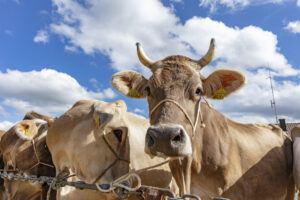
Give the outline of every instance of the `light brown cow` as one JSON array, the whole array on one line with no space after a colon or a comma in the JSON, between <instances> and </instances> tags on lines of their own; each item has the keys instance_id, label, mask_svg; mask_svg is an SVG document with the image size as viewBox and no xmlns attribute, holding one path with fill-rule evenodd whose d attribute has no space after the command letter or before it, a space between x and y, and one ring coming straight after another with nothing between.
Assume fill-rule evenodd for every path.
<instances>
[{"instance_id":1,"label":"light brown cow","mask_svg":"<svg viewBox=\"0 0 300 200\"><path fill-rule=\"evenodd\" d=\"M208 53L198 61L182 56L170 56L162 60L155 62L147 57L139 44L137 44L139 60L153 71L153 75L148 80L138 73L133 71L117 72L112 78L111 83L119 91L128 97L148 99L151 127L147 130L146 143L146 152L154 155L172 157L186 157L181 161L171 162L172 173L181 187L181 192L189 192L200 195L204 199L208 199L213 196L221 196L236 200L241 199L291 199L294 194L294 187L292 177L292 143L283 133L279 127L256 124L244 124L231 120L206 104L200 102L202 97L217 99L223 99L244 85L245 81L244 75L237 71L222 69L214 72L206 78L200 75L199 71L212 60L214 55L215 43L212 39Z\"/></svg>"},{"instance_id":2,"label":"light brown cow","mask_svg":"<svg viewBox=\"0 0 300 200\"><path fill-rule=\"evenodd\" d=\"M53 161L56 167L58 173L66 169L70 170L71 174L77 175L71 180L81 180L90 183L110 183L119 177L129 172L130 167L136 170L162 162L165 159L157 158L151 159L150 156L144 153L144 140L149 123L148 120L144 119L126 111L127 109L126 104L121 100L110 103L94 100L83 100L78 102L69 110L55 121L48 132L47 139L47 144L52 155ZM166 188L170 186L172 182L172 176L168 164L158 168L152 169L140 174L143 183L141 184ZM115 193L110 194L89 190L79 190L69 187L64 187L59 190L57 194L57 199L83 199L87 200L92 199L114 199L117 197ZM122 160L116 160L116 155L112 152L114 151ZM110 144L113 150L109 149Z\"/></svg>"},{"instance_id":3,"label":"light brown cow","mask_svg":"<svg viewBox=\"0 0 300 200\"><path fill-rule=\"evenodd\" d=\"M7 198L7 196L5 190L4 184L4 180L0 178L0 200L6 200ZM4 169L4 164L2 156L2 152L0 152L0 169ZM0 142L2 137L4 135L6 131L2 130L0 130Z\"/></svg>"},{"instance_id":4,"label":"light brown cow","mask_svg":"<svg viewBox=\"0 0 300 200\"><path fill-rule=\"evenodd\" d=\"M32 112L25 115L24 120L17 123L2 136L0 144L0 149L3 155L4 167L5 171L11 172L25 173L30 175L45 176L55 176L55 169L52 163L50 152L48 150L46 144L46 137L48 126L47 121L53 122L53 117L42 115ZM33 200L46 199L46 194L48 187L47 185L37 185L26 182L10 180L5 179L4 181L5 189L9 199L18 200ZM55 192L52 192L51 199L55 199Z\"/></svg>"},{"instance_id":5,"label":"light brown cow","mask_svg":"<svg viewBox=\"0 0 300 200\"><path fill-rule=\"evenodd\" d=\"M293 172L295 183L299 191L300 189L300 163L299 159L300 155L300 125L298 125L291 130L291 135L293 142L293 155L294 159L293 166ZM298 198L299 200L299 197Z\"/></svg>"}]
</instances>

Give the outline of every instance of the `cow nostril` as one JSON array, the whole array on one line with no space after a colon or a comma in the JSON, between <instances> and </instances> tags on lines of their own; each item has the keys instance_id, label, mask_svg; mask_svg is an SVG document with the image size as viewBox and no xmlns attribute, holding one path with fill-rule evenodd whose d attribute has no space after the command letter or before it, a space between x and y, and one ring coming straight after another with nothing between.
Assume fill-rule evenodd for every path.
<instances>
[{"instance_id":1,"label":"cow nostril","mask_svg":"<svg viewBox=\"0 0 300 200\"><path fill-rule=\"evenodd\" d=\"M149 135L148 140L148 147L152 147L154 145L154 141L152 137L152 136Z\"/></svg>"},{"instance_id":2,"label":"cow nostril","mask_svg":"<svg viewBox=\"0 0 300 200\"><path fill-rule=\"evenodd\" d=\"M174 142L180 142L181 141L181 137L182 136L178 135L176 136L171 140Z\"/></svg>"},{"instance_id":3,"label":"cow nostril","mask_svg":"<svg viewBox=\"0 0 300 200\"><path fill-rule=\"evenodd\" d=\"M172 143L178 143L176 144L181 143L182 143L184 139L184 133L182 129L179 129L171 140Z\"/></svg>"}]
</instances>

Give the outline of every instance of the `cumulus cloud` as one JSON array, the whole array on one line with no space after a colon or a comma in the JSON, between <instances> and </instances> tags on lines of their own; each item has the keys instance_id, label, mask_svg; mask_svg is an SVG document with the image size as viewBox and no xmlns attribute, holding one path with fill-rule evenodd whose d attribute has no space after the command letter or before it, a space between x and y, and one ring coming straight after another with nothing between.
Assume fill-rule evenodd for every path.
<instances>
[{"instance_id":1,"label":"cumulus cloud","mask_svg":"<svg viewBox=\"0 0 300 200\"><path fill-rule=\"evenodd\" d=\"M65 37L67 41L68 50L72 46L79 47L88 54L99 52L110 57L114 68L118 70L122 70L127 68L136 69L141 65L137 61L135 43L138 41L142 43L154 58L161 58L162 52L170 52L174 53L183 52L187 52L189 47L177 40L173 28L176 28L176 24L179 23L179 19L173 14L171 9L163 6L162 2L155 0L150 0L140 1L136 0L120 1L88 1L88 6L81 4L77 1L54 0L53 2L57 7L57 13L61 15L61 20L50 25L50 29L55 33Z\"/></svg>"},{"instance_id":2,"label":"cumulus cloud","mask_svg":"<svg viewBox=\"0 0 300 200\"><path fill-rule=\"evenodd\" d=\"M2 130L6 131L11 128L11 127L15 124L9 121L3 121L1 122L0 123L0 130Z\"/></svg>"},{"instance_id":3,"label":"cumulus cloud","mask_svg":"<svg viewBox=\"0 0 300 200\"><path fill-rule=\"evenodd\" d=\"M249 83L236 94L224 101L213 102L217 109L237 119L246 120L251 118L266 121L273 119L270 103L269 83L267 79L268 72L265 68L270 68L274 76L284 78L299 75L299 71L292 67L279 49L277 36L273 33L256 26L236 27L230 27L220 21L216 21L209 18L193 17L182 23L171 9L173 8L165 7L159 0L149 0L141 1L137 0L119 1L85 1L61 0L53 0L56 12L61 17L50 25L50 30L64 38L65 46L81 49L86 54L102 53L110 58L112 67L117 70L125 70L132 69L137 70L149 76L150 72L140 64L137 58L135 43L139 40L149 56L154 60L161 59L169 55L180 54L188 56L194 59L198 59L207 51L210 39L214 37L217 43L215 61L201 72L206 76L214 70L220 68L227 68L240 70L246 74ZM297 107L291 115L282 109L291 110L295 98L286 99L279 93L284 92L293 93L298 91L299 84L292 82L276 82L276 98L280 112L292 120L300 119L300 111ZM256 4L261 1L225 0L227 1L210 1L215 3L224 2L232 2L231 6ZM284 0L270 0L266 3L280 3ZM286 100L289 104L284 104Z\"/></svg>"},{"instance_id":4,"label":"cumulus cloud","mask_svg":"<svg viewBox=\"0 0 300 200\"><path fill-rule=\"evenodd\" d=\"M287 26L284 28L287 30L291 31L291 32L296 34L299 33L300 33L300 21L291 21L293 22L289 22ZM299 4L300 0L298 2Z\"/></svg>"},{"instance_id":5,"label":"cumulus cloud","mask_svg":"<svg viewBox=\"0 0 300 200\"><path fill-rule=\"evenodd\" d=\"M144 114L145 112L143 109L135 108L134 111L136 113Z\"/></svg>"},{"instance_id":6,"label":"cumulus cloud","mask_svg":"<svg viewBox=\"0 0 300 200\"><path fill-rule=\"evenodd\" d=\"M45 43L49 42L49 33L48 35L47 31L43 30L39 30L36 35L33 39L34 42L39 43Z\"/></svg>"},{"instance_id":7,"label":"cumulus cloud","mask_svg":"<svg viewBox=\"0 0 300 200\"><path fill-rule=\"evenodd\" d=\"M300 0L297 1L297 6L299 6L300 8Z\"/></svg>"},{"instance_id":8,"label":"cumulus cloud","mask_svg":"<svg viewBox=\"0 0 300 200\"><path fill-rule=\"evenodd\" d=\"M228 27L223 22L215 21L209 18L203 18L195 17L188 20L183 26L178 28L178 36L180 40L190 45L196 53L196 55L203 55L207 50L210 38L214 37L217 43L216 52L217 66L221 68L229 67L245 71L246 70L253 70L262 67L268 67L275 71L276 75L285 76L295 75L299 74L299 71L295 70L287 61L283 54L279 52L277 36L270 32L255 26L248 26L241 29L237 27Z\"/></svg>"},{"instance_id":9,"label":"cumulus cloud","mask_svg":"<svg viewBox=\"0 0 300 200\"><path fill-rule=\"evenodd\" d=\"M268 78L269 73L266 69L261 69L256 72L246 71L245 74L248 80L247 83L240 91L221 101L210 101L216 109L221 111L240 121L249 122L258 122L275 123L275 119L274 110L271 106L272 93L271 92L270 81ZM299 122L300 118L299 112L300 112L299 102L295 94L300 94L300 85L296 83L290 81L286 81L276 82L273 79L274 94L278 113L280 118L285 118L289 122Z\"/></svg>"},{"instance_id":10,"label":"cumulus cloud","mask_svg":"<svg viewBox=\"0 0 300 200\"><path fill-rule=\"evenodd\" d=\"M263 0L265 1L257 0L200 0L199 6L205 7L209 7L210 11L211 12L215 12L219 6L224 6L231 9L235 10L236 9L240 9L250 5L257 5L271 3L281 3L289 0Z\"/></svg>"},{"instance_id":11,"label":"cumulus cloud","mask_svg":"<svg viewBox=\"0 0 300 200\"><path fill-rule=\"evenodd\" d=\"M65 111L77 101L83 99L110 99L116 96L114 92L109 88L96 92L88 90L82 86L72 77L65 73L58 72L51 69L44 69L40 71L23 72L16 70L8 70L4 73L0 71L0 98L5 99L0 104L15 109L17 113L22 115L31 110L43 113L61 113Z\"/></svg>"}]
</instances>

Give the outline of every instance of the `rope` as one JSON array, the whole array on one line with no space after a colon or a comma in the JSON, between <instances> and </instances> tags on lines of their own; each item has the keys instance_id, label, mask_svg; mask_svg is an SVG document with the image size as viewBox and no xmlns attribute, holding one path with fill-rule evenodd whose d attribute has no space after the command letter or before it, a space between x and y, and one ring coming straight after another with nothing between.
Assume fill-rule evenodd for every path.
<instances>
[{"instance_id":1,"label":"rope","mask_svg":"<svg viewBox=\"0 0 300 200\"><path fill-rule=\"evenodd\" d=\"M162 162L158 164L144 168L137 170L134 172L141 173L150 169L158 167L163 165L167 163L170 163L168 162L172 159L168 159L168 160Z\"/></svg>"},{"instance_id":2,"label":"rope","mask_svg":"<svg viewBox=\"0 0 300 200\"><path fill-rule=\"evenodd\" d=\"M130 192L138 190L141 186L141 179L138 174L132 171L120 177L111 183L110 182L110 187L107 189L102 188L98 185L100 184L96 184L97 189L102 192L108 193L114 191L117 187L122 188ZM132 177L134 177L137 181L137 186L136 186L132 188L124 185L121 183L124 182L130 179Z\"/></svg>"},{"instance_id":3,"label":"rope","mask_svg":"<svg viewBox=\"0 0 300 200\"><path fill-rule=\"evenodd\" d=\"M104 169L101 173L95 180L96 181L93 181L94 184L100 180L106 173L109 169L113 167L117 162L118 161L122 161L130 163L131 162L126 159L121 158L117 153L112 147L106 138L106 134L104 133L102 137L104 141L111 151L115 156L116 158L109 166Z\"/></svg>"},{"instance_id":4,"label":"rope","mask_svg":"<svg viewBox=\"0 0 300 200\"><path fill-rule=\"evenodd\" d=\"M166 102L171 102L175 104L184 114L187 119L191 125L192 127L192 132L193 132L192 136L194 137L196 130L199 119L200 117L201 124L201 128L204 128L205 126L205 124L203 120L201 109L201 97L197 103L197 107L196 116L194 123L192 121L190 117L186 111L179 103L172 99L165 99L159 102L150 112L150 118L160 105L161 105ZM205 97L204 99L205 101L210 108L211 108L211 106Z\"/></svg>"},{"instance_id":5,"label":"rope","mask_svg":"<svg viewBox=\"0 0 300 200\"><path fill-rule=\"evenodd\" d=\"M183 107L176 101L172 99L165 99L161 101L156 105L154 107L150 112L149 117L150 115L150 119L159 106L166 102L170 102L176 105L184 114L186 118L189 122L192 128L192 138L194 137L198 123L200 117L201 126L200 124L201 129L202 128L205 128L205 123L204 123L202 114L201 109L201 98L203 98L205 102L208 106L210 108L212 108L211 104L208 101L205 97L200 97L199 101L197 102L196 115L194 123L192 121L189 115ZM189 188L186 188L190 186L190 180L191 176L190 172L191 164L191 158L187 158L188 160L187 167L184 173L181 169L181 174L183 182L183 190L184 192ZM204 192L208 194L207 191L204 191Z\"/></svg>"},{"instance_id":6,"label":"rope","mask_svg":"<svg viewBox=\"0 0 300 200\"><path fill-rule=\"evenodd\" d=\"M63 183L63 181L67 180L70 177L76 176L74 175L70 175L70 172L68 170L64 170L62 171L54 178L52 180L50 184L48 189L47 194L46 200L50 200L50 194L52 189L57 190L61 187L66 186Z\"/></svg>"},{"instance_id":7,"label":"rope","mask_svg":"<svg viewBox=\"0 0 300 200\"><path fill-rule=\"evenodd\" d=\"M41 164L48 167L55 168L54 166L40 161L40 159L39 159L35 145L34 139L32 140L31 140L33 148L35 155L36 158L38 162L28 169L29 170L33 169L35 167L40 164Z\"/></svg>"}]
</instances>

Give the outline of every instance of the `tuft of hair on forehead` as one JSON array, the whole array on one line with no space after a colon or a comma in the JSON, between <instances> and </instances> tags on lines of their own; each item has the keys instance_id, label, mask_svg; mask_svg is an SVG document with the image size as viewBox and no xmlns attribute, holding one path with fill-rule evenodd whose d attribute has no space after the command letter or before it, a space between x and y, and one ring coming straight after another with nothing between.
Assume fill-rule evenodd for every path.
<instances>
[{"instance_id":1,"label":"tuft of hair on forehead","mask_svg":"<svg viewBox=\"0 0 300 200\"><path fill-rule=\"evenodd\" d=\"M182 63L192 61L191 59L185 56L177 55L173 56L169 56L162 60L162 62L169 62Z\"/></svg>"},{"instance_id":2,"label":"tuft of hair on forehead","mask_svg":"<svg viewBox=\"0 0 300 200\"><path fill-rule=\"evenodd\" d=\"M183 83L189 81L194 74L199 75L199 73L189 66L190 63L187 57L181 56L172 56L165 58L162 62L162 67L158 68L153 74L153 75L150 80L154 83L153 84L157 86L162 85L167 85L172 84L177 81L179 81ZM179 59L180 61L177 60Z\"/></svg>"}]
</instances>

